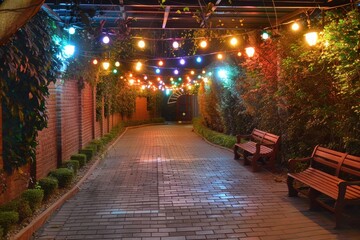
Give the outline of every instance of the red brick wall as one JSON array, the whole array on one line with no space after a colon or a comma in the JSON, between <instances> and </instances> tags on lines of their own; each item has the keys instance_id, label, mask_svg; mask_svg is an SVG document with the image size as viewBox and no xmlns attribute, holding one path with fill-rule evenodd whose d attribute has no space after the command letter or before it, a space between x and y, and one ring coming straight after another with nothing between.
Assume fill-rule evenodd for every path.
<instances>
[{"instance_id":1,"label":"red brick wall","mask_svg":"<svg viewBox=\"0 0 360 240\"><path fill-rule=\"evenodd\" d=\"M147 99L143 97L137 97L136 100L136 110L134 114L133 114L131 119L134 120L146 120L150 119L150 115L148 110L147 112Z\"/></svg>"},{"instance_id":2,"label":"red brick wall","mask_svg":"<svg viewBox=\"0 0 360 240\"><path fill-rule=\"evenodd\" d=\"M67 80L64 84L62 89L61 108L61 124L62 128L61 130L62 160L69 159L72 154L77 153L80 148L79 134L80 132L80 122L79 118L80 114L79 97L79 91L77 81Z\"/></svg>"},{"instance_id":3,"label":"red brick wall","mask_svg":"<svg viewBox=\"0 0 360 240\"><path fill-rule=\"evenodd\" d=\"M96 122L95 117L95 94L92 87L85 83L85 88L80 91L76 80L65 80L65 82L50 85L50 95L47 101L48 123L48 127L40 132L38 138L36 176L37 180L46 176L48 172L57 167L58 163L69 159L71 155L77 153L81 147L85 146L90 141L95 138L99 138L108 132L122 121L121 114L115 114L106 118L103 115L103 121ZM0 203L6 202L17 197L28 187L29 173L29 166L22 168L22 172L16 172L11 175L6 177L7 190L4 194L0 194ZM146 98L136 98L136 111L131 119L123 119L126 120L145 120L150 118L149 112L146 110L147 106ZM2 137L0 133L0 168L3 164L2 157ZM0 132L2 127L1 120L1 113L0 116Z\"/></svg>"},{"instance_id":4,"label":"red brick wall","mask_svg":"<svg viewBox=\"0 0 360 240\"><path fill-rule=\"evenodd\" d=\"M89 143L94 137L94 122L95 118L94 99L93 89L89 84L85 84L85 88L82 91L81 98L82 102L81 109L82 110L81 117L82 115L81 124L81 135L82 133L81 140L81 147L83 147Z\"/></svg>"},{"instance_id":5,"label":"red brick wall","mask_svg":"<svg viewBox=\"0 0 360 240\"><path fill-rule=\"evenodd\" d=\"M38 133L38 143L36 154L36 164L37 162L36 169L37 167L36 176L36 180L46 176L49 171L57 167L57 149L56 140L57 136L56 129L56 91L55 84L50 84L49 89L50 95L46 102L48 119L47 127Z\"/></svg>"}]
</instances>

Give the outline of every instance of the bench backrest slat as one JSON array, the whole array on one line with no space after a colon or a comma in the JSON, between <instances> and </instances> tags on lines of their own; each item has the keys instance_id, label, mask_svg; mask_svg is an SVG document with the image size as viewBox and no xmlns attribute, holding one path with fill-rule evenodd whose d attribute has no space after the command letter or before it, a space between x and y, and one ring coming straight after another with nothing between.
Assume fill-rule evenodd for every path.
<instances>
[{"instance_id":1,"label":"bench backrest slat","mask_svg":"<svg viewBox=\"0 0 360 240\"><path fill-rule=\"evenodd\" d=\"M263 143L266 144L277 144L278 141L280 137L276 135L270 133L266 133L263 139Z\"/></svg>"},{"instance_id":2,"label":"bench backrest slat","mask_svg":"<svg viewBox=\"0 0 360 240\"><path fill-rule=\"evenodd\" d=\"M340 173L346 173L360 177L360 157L355 156L325 148L323 147L317 146L314 150L313 155L312 153L313 161L312 165L313 167L316 162L331 168L335 170L334 173L335 176L339 176Z\"/></svg>"},{"instance_id":3,"label":"bench backrest slat","mask_svg":"<svg viewBox=\"0 0 360 240\"><path fill-rule=\"evenodd\" d=\"M343 163L340 170L341 172L345 172L356 176L360 177L360 157L352 155L347 155L343 162Z\"/></svg>"},{"instance_id":4,"label":"bench backrest slat","mask_svg":"<svg viewBox=\"0 0 360 240\"><path fill-rule=\"evenodd\" d=\"M257 142L262 142L263 139L266 133L267 132L262 131L258 129L254 128L251 135L253 140Z\"/></svg>"}]
</instances>

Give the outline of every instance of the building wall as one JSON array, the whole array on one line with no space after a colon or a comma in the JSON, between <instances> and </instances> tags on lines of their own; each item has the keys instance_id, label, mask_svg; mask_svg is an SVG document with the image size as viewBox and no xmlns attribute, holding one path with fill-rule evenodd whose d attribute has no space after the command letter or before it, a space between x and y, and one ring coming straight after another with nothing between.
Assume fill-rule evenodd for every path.
<instances>
[{"instance_id":1,"label":"building wall","mask_svg":"<svg viewBox=\"0 0 360 240\"><path fill-rule=\"evenodd\" d=\"M121 115L117 113L109 116L105 119L103 111L103 121L96 121L96 115L95 108L96 104L94 88L87 83L83 89L79 89L77 80L66 80L65 82L59 81L55 84L49 86L50 95L47 100L47 107L48 123L47 127L38 133L38 144L36 154L37 154L35 180L37 180L47 176L50 171L59 167L61 163L69 159L71 155L75 154L92 140L101 137L122 121ZM28 188L30 179L30 166L25 166L19 171L15 171L9 176L4 172L0 172L0 189L3 182L7 187L6 191L0 195L0 204L11 200L19 196L24 190ZM136 101L136 111L131 119L126 120L145 120L150 118L147 108L146 98L138 98ZM2 157L2 134L0 134L0 168L3 164ZM2 130L1 112L1 103L0 106L0 130Z\"/></svg>"},{"instance_id":2,"label":"building wall","mask_svg":"<svg viewBox=\"0 0 360 240\"><path fill-rule=\"evenodd\" d=\"M57 167L57 137L56 128L57 130L56 121L56 86L52 83L49 87L50 96L47 100L47 108L48 120L47 127L38 133L38 143L36 155L37 163L36 178L40 178L47 175L49 171Z\"/></svg>"},{"instance_id":3,"label":"building wall","mask_svg":"<svg viewBox=\"0 0 360 240\"><path fill-rule=\"evenodd\" d=\"M77 81L67 80L64 84L62 88L62 96L60 105L61 105L61 138L62 150L61 148L62 159L69 159L72 154L80 149L80 120L79 118L81 105L80 107L81 100L80 102L81 96L78 87Z\"/></svg>"},{"instance_id":4,"label":"building wall","mask_svg":"<svg viewBox=\"0 0 360 240\"><path fill-rule=\"evenodd\" d=\"M81 108L81 147L83 147L95 137L94 120L95 122L95 111L94 107L95 103L94 92L94 88L87 84L86 84L84 89L82 91L81 97L82 101Z\"/></svg>"}]
</instances>

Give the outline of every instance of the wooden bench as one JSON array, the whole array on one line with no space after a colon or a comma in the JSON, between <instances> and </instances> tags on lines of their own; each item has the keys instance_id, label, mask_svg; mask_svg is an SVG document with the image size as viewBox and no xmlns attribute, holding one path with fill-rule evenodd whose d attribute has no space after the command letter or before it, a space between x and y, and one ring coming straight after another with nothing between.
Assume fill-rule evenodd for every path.
<instances>
[{"instance_id":1,"label":"wooden bench","mask_svg":"<svg viewBox=\"0 0 360 240\"><path fill-rule=\"evenodd\" d=\"M290 197L297 196L298 192L305 194L310 199L310 210L316 210L320 205L335 213L336 223L336 227L340 227L343 209L345 205L355 204L360 205L360 177L360 157L355 156L345 153L339 152L322 147L316 145L311 157L299 159L289 159L289 171L287 180L288 188L288 193ZM299 168L299 163L305 163L306 169L297 173L295 173L296 168ZM294 180L297 180L295 182L297 186L294 186ZM348 181L344 179L349 179Z\"/></svg>"},{"instance_id":2,"label":"wooden bench","mask_svg":"<svg viewBox=\"0 0 360 240\"><path fill-rule=\"evenodd\" d=\"M254 128L251 134L245 135L237 135L237 142L234 146L234 159L240 159L239 151L242 151L243 156L245 165L251 162L252 166L252 170L255 172L259 170L259 161L264 160L263 164L267 165L272 169L274 168L276 156L278 150L279 144L279 136L266 132Z\"/></svg>"}]
</instances>

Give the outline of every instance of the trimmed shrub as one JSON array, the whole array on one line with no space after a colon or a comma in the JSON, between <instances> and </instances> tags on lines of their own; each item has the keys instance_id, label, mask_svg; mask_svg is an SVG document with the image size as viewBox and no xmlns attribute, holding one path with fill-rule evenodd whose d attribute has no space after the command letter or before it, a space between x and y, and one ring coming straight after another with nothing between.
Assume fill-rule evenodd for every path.
<instances>
[{"instance_id":1,"label":"trimmed shrub","mask_svg":"<svg viewBox=\"0 0 360 240\"><path fill-rule=\"evenodd\" d=\"M87 160L87 156L84 154L78 153L80 154L75 154L70 157L71 160L77 160L79 163L79 167L81 168L85 165Z\"/></svg>"},{"instance_id":2,"label":"trimmed shrub","mask_svg":"<svg viewBox=\"0 0 360 240\"><path fill-rule=\"evenodd\" d=\"M8 233L12 226L13 226L19 222L19 215L17 212L13 211L3 211L5 212L0 212L0 225L3 229L3 235L5 235Z\"/></svg>"},{"instance_id":3,"label":"trimmed shrub","mask_svg":"<svg viewBox=\"0 0 360 240\"><path fill-rule=\"evenodd\" d=\"M109 144L107 143L111 142L112 138L113 139L112 135L108 133L109 134L105 134L102 138L102 140L106 143L104 144Z\"/></svg>"},{"instance_id":4,"label":"trimmed shrub","mask_svg":"<svg viewBox=\"0 0 360 240\"><path fill-rule=\"evenodd\" d=\"M79 152L86 155L87 161L90 161L95 154L97 152L93 149L95 148L89 147L85 147L85 148L80 150Z\"/></svg>"},{"instance_id":5,"label":"trimmed shrub","mask_svg":"<svg viewBox=\"0 0 360 240\"><path fill-rule=\"evenodd\" d=\"M62 165L64 166L61 166L69 169L73 171L74 173L74 175L76 175L78 171L78 170L80 167L79 161L77 160L67 160L69 161L65 161Z\"/></svg>"},{"instance_id":6,"label":"trimmed shrub","mask_svg":"<svg viewBox=\"0 0 360 240\"><path fill-rule=\"evenodd\" d=\"M29 204L31 209L33 212L41 206L42 201L44 197L44 191L41 189L26 189L21 195L21 199L24 200L28 201Z\"/></svg>"},{"instance_id":7,"label":"trimmed shrub","mask_svg":"<svg viewBox=\"0 0 360 240\"><path fill-rule=\"evenodd\" d=\"M203 137L210 142L214 143L214 144L222 146L228 148L233 148L233 147L236 142L236 138L235 136L231 136L221 133L211 130L203 125L201 121L201 118L195 118L194 120L193 118L193 123L194 131Z\"/></svg>"},{"instance_id":8,"label":"trimmed shrub","mask_svg":"<svg viewBox=\"0 0 360 240\"><path fill-rule=\"evenodd\" d=\"M67 168L59 168L50 172L50 177L53 177L57 179L59 188L65 188L71 185L72 181L74 177L74 172L71 170Z\"/></svg>"},{"instance_id":9,"label":"trimmed shrub","mask_svg":"<svg viewBox=\"0 0 360 240\"><path fill-rule=\"evenodd\" d=\"M33 210L31 208L29 201L24 199L20 199L18 203L17 210L17 211L19 215L19 221L21 222L26 219L32 216L33 212Z\"/></svg>"},{"instance_id":10,"label":"trimmed shrub","mask_svg":"<svg viewBox=\"0 0 360 240\"><path fill-rule=\"evenodd\" d=\"M13 200L11 201L6 203L0 206L0 212L7 211L17 211L18 204L18 200Z\"/></svg>"},{"instance_id":11,"label":"trimmed shrub","mask_svg":"<svg viewBox=\"0 0 360 240\"><path fill-rule=\"evenodd\" d=\"M49 199L51 195L55 194L58 188L58 180L54 178L50 177L46 177L44 178L39 180L38 184L40 185L41 189L43 189L44 193L44 200L48 200Z\"/></svg>"},{"instance_id":12,"label":"trimmed shrub","mask_svg":"<svg viewBox=\"0 0 360 240\"><path fill-rule=\"evenodd\" d=\"M21 199L16 199L4 204L0 208L0 212L9 212L14 211L19 213L19 220L20 222L29 217L32 216L33 211L31 210L29 202L27 200L23 199L19 198Z\"/></svg>"},{"instance_id":13,"label":"trimmed shrub","mask_svg":"<svg viewBox=\"0 0 360 240\"><path fill-rule=\"evenodd\" d=\"M95 148L96 150L96 152L98 152L102 150L102 146L101 142L97 140L95 140L91 141L88 145L89 146L91 146Z\"/></svg>"}]
</instances>

